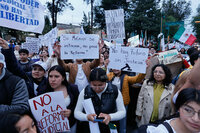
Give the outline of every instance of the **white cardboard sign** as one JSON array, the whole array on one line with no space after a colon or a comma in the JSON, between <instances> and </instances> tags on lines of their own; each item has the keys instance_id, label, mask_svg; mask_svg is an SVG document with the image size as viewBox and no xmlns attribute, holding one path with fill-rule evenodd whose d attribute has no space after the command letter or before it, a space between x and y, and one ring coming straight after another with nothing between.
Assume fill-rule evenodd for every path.
<instances>
[{"instance_id":1,"label":"white cardboard sign","mask_svg":"<svg viewBox=\"0 0 200 133\"><path fill-rule=\"evenodd\" d=\"M54 92L46 93L42 95L36 97L29 100L29 104L31 109L31 111L37 122L39 130L43 133L50 133L65 132L70 130L69 123L68 119L61 114L61 110L67 109L66 108L66 106L64 102L64 95L62 91L57 91L59 92Z\"/></svg>"},{"instance_id":2,"label":"white cardboard sign","mask_svg":"<svg viewBox=\"0 0 200 133\"><path fill-rule=\"evenodd\" d=\"M182 61L181 58L178 58L178 52L175 48L174 50L171 50L159 53L158 59L160 63L161 64L165 64L166 65L167 64L171 64Z\"/></svg>"},{"instance_id":3,"label":"white cardboard sign","mask_svg":"<svg viewBox=\"0 0 200 133\"><path fill-rule=\"evenodd\" d=\"M123 39L125 38L125 34L124 21L124 10L122 9L117 9L115 10L109 10L105 11L106 27L107 34L107 38L110 40Z\"/></svg>"},{"instance_id":4,"label":"white cardboard sign","mask_svg":"<svg viewBox=\"0 0 200 133\"><path fill-rule=\"evenodd\" d=\"M128 42L130 42L130 46L135 47L139 45L140 44L139 39L139 35L135 35L137 36L134 36L128 39Z\"/></svg>"},{"instance_id":5,"label":"white cardboard sign","mask_svg":"<svg viewBox=\"0 0 200 133\"><path fill-rule=\"evenodd\" d=\"M61 49L61 59L98 59L99 57L99 47L98 43L99 37L98 35L90 34L63 34L60 39Z\"/></svg>"},{"instance_id":6,"label":"white cardboard sign","mask_svg":"<svg viewBox=\"0 0 200 133\"><path fill-rule=\"evenodd\" d=\"M146 73L146 61L148 57L148 53L149 49L147 48L140 48L126 47L116 46L112 46L110 47L109 62L110 60L108 67L109 68L121 70L122 68L125 71L129 71L142 73ZM124 68L125 67L127 68Z\"/></svg>"},{"instance_id":7,"label":"white cardboard sign","mask_svg":"<svg viewBox=\"0 0 200 133\"><path fill-rule=\"evenodd\" d=\"M25 49L26 49L30 52L28 53L38 53L39 49L39 43L33 42L26 42L22 44L22 48Z\"/></svg>"}]
</instances>

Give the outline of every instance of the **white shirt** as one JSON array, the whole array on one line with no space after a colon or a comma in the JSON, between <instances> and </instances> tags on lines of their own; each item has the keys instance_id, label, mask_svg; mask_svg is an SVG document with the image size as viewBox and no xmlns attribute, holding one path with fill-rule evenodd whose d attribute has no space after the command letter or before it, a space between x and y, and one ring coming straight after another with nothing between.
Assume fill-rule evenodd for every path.
<instances>
[{"instance_id":1,"label":"white shirt","mask_svg":"<svg viewBox=\"0 0 200 133\"><path fill-rule=\"evenodd\" d=\"M169 133L166 127L162 124L160 124L160 125L156 127L154 126L148 126L147 129L147 133ZM173 128L170 123L172 121L170 120L174 120L172 119L164 121L167 122L171 127L173 131L173 133L177 133L176 132Z\"/></svg>"},{"instance_id":2,"label":"white shirt","mask_svg":"<svg viewBox=\"0 0 200 133\"><path fill-rule=\"evenodd\" d=\"M65 105L67 108L70 104L71 100L69 96L69 95L65 98L65 102L64 100L65 104Z\"/></svg>"},{"instance_id":3,"label":"white shirt","mask_svg":"<svg viewBox=\"0 0 200 133\"><path fill-rule=\"evenodd\" d=\"M75 83L78 87L79 92L80 92L89 84L86 76L84 72L83 73L82 64L78 64L78 71L76 76Z\"/></svg>"},{"instance_id":4,"label":"white shirt","mask_svg":"<svg viewBox=\"0 0 200 133\"><path fill-rule=\"evenodd\" d=\"M109 114L111 118L111 121L115 121L120 120L125 117L126 113L126 112L123 101L122 95L120 91L118 89L118 96L116 100L117 112ZM83 106L82 104L84 100L84 95L85 89L83 89L80 93L78 99L76 107L74 113L75 118L81 121L88 121L87 116L88 115L82 112L83 110ZM99 94L101 93L97 94L100 98L101 100L101 94L103 93ZM104 89L104 91L105 91L107 87L107 83L106 86Z\"/></svg>"},{"instance_id":5,"label":"white shirt","mask_svg":"<svg viewBox=\"0 0 200 133\"><path fill-rule=\"evenodd\" d=\"M112 82L112 84L116 85L119 90L121 89L120 86L120 77L115 77Z\"/></svg>"},{"instance_id":6,"label":"white shirt","mask_svg":"<svg viewBox=\"0 0 200 133\"><path fill-rule=\"evenodd\" d=\"M37 97L38 91L37 90L38 86L35 82L34 85L34 93Z\"/></svg>"}]
</instances>

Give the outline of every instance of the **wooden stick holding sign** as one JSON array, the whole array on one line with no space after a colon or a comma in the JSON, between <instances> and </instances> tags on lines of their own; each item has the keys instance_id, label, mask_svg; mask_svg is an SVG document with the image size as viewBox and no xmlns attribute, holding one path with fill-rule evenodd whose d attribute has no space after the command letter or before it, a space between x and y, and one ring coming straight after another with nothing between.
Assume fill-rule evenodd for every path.
<instances>
[{"instance_id":1,"label":"wooden stick holding sign","mask_svg":"<svg viewBox=\"0 0 200 133\"><path fill-rule=\"evenodd\" d=\"M66 116L65 118L61 112L62 110L66 109L66 107L64 101L64 96L62 91L57 91L59 92L52 92L41 95L36 97L29 100L31 111L33 115L37 121L38 127L41 133L52 133L61 132L65 132L70 130L69 122Z\"/></svg>"}]
</instances>

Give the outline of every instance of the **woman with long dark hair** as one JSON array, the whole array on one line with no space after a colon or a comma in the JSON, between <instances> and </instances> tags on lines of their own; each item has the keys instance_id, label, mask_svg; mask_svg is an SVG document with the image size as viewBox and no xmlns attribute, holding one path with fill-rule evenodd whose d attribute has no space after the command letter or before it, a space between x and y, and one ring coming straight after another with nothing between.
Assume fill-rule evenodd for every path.
<instances>
[{"instance_id":1,"label":"woman with long dark hair","mask_svg":"<svg viewBox=\"0 0 200 133\"><path fill-rule=\"evenodd\" d=\"M179 113L179 117L170 119L171 120L167 120L164 122L167 122L174 133L199 133L200 131L200 90L199 90L192 88L187 88L180 91L176 101L175 106ZM159 132L165 133L169 133L169 132L166 127L162 124L160 124L160 125L156 127L154 126L148 126L147 131L147 133L161 133Z\"/></svg>"},{"instance_id":2,"label":"woman with long dark hair","mask_svg":"<svg viewBox=\"0 0 200 133\"><path fill-rule=\"evenodd\" d=\"M138 97L136 113L137 117L136 119L138 126L140 126L144 124L148 124L150 122L152 123L159 119L161 119L170 115L171 111L171 101L170 103L172 93L174 89L174 85L172 83L171 85L172 75L169 69L166 65L162 64L157 64L159 65L155 65L152 69L150 79L144 81Z\"/></svg>"},{"instance_id":3,"label":"woman with long dark hair","mask_svg":"<svg viewBox=\"0 0 200 133\"><path fill-rule=\"evenodd\" d=\"M75 133L76 131L76 119L74 117L74 111L78 97L79 93L77 85L69 84L66 79L66 74L64 68L58 65L51 67L48 72L48 81L47 90L48 92L53 91L62 91L64 95L66 107L66 109L62 112L66 118L67 116L69 120L71 133Z\"/></svg>"}]
</instances>

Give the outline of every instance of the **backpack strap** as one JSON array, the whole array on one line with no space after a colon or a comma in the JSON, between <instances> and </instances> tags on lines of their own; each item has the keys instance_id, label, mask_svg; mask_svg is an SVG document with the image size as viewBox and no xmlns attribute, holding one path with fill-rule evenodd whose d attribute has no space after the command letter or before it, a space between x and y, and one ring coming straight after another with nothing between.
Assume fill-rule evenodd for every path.
<instances>
[{"instance_id":1,"label":"backpack strap","mask_svg":"<svg viewBox=\"0 0 200 133\"><path fill-rule=\"evenodd\" d=\"M168 124L170 123L165 122L161 123L165 126L169 133L174 133L172 127Z\"/></svg>"}]
</instances>

